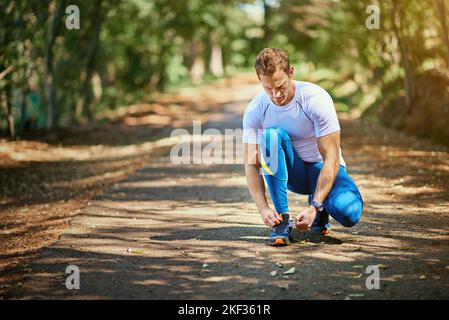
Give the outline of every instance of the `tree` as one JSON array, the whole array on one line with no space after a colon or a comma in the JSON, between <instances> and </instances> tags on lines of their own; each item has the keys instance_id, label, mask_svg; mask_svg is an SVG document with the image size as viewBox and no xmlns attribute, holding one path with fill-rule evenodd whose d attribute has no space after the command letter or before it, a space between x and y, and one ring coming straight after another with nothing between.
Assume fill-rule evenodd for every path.
<instances>
[{"instance_id":1,"label":"tree","mask_svg":"<svg viewBox=\"0 0 449 320\"><path fill-rule=\"evenodd\" d=\"M401 64L404 69L405 73L404 81L405 95L405 101L407 109L407 114L410 110L413 98L414 94L414 71L412 67L409 55L409 49L408 38L404 31L405 30L406 18L404 8L401 0L392 0L393 7L392 14L392 26L399 45L401 56Z\"/></svg>"},{"instance_id":2,"label":"tree","mask_svg":"<svg viewBox=\"0 0 449 320\"><path fill-rule=\"evenodd\" d=\"M446 7L445 0L435 0L436 8L439 14L439 19L441 26L441 33L440 31L441 38L446 50L446 65L449 69L449 33L447 23L447 17L448 13Z\"/></svg>"},{"instance_id":3,"label":"tree","mask_svg":"<svg viewBox=\"0 0 449 320\"><path fill-rule=\"evenodd\" d=\"M55 43L56 39L58 35L61 23L61 19L64 11L64 0L58 0L54 13L52 22L48 37L48 39L45 56L45 82L47 98L47 116L46 125L47 129L51 129L54 124L55 112L56 110L54 92L53 56L53 47Z\"/></svg>"},{"instance_id":4,"label":"tree","mask_svg":"<svg viewBox=\"0 0 449 320\"><path fill-rule=\"evenodd\" d=\"M96 57L99 44L99 39L101 27L104 18L104 14L102 6L102 0L95 0L94 3L94 8L92 16L90 17L90 21L92 21L91 26L92 39L87 52L87 59L84 82L83 87L83 106L82 108L85 115L89 121L93 121L93 113L90 107L92 91L91 87L92 85L92 76L95 69L96 63Z\"/></svg>"}]
</instances>

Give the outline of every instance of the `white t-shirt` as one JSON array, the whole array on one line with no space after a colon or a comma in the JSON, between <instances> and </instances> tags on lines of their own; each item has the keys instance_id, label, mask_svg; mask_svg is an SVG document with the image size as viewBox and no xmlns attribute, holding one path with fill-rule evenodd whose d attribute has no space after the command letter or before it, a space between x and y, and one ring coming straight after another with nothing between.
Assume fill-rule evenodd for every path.
<instances>
[{"instance_id":1,"label":"white t-shirt","mask_svg":"<svg viewBox=\"0 0 449 320\"><path fill-rule=\"evenodd\" d=\"M294 148L301 159L307 162L322 162L323 160L318 148L316 139L341 130L336 111L331 97L324 89L317 85L312 83L300 81L295 81L295 94L290 103L284 106L276 105L264 91L258 95L250 102L244 114L243 121L243 143L258 144L263 129L274 126L278 126L286 130L292 142ZM340 164L345 166L345 163L340 150Z\"/></svg>"}]
</instances>

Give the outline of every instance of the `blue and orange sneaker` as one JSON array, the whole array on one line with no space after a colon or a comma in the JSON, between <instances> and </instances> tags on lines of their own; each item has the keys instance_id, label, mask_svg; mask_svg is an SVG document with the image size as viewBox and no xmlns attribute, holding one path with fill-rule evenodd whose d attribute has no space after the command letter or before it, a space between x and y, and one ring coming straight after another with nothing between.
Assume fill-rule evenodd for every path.
<instances>
[{"instance_id":1,"label":"blue and orange sneaker","mask_svg":"<svg viewBox=\"0 0 449 320\"><path fill-rule=\"evenodd\" d=\"M310 230L311 234L316 235L320 235L324 236L329 234L331 229L329 219L329 215L326 211L326 209L325 209L321 212L317 212L317 214L313 223ZM309 195L308 202L310 206L310 203L313 195Z\"/></svg>"},{"instance_id":2,"label":"blue and orange sneaker","mask_svg":"<svg viewBox=\"0 0 449 320\"><path fill-rule=\"evenodd\" d=\"M290 235L292 227L291 226L289 220L289 214L282 214L281 216L282 218L282 222L274 227L273 228L271 233L268 239L268 245L273 246L286 246L291 244Z\"/></svg>"},{"instance_id":3,"label":"blue and orange sneaker","mask_svg":"<svg viewBox=\"0 0 449 320\"><path fill-rule=\"evenodd\" d=\"M312 224L310 231L312 234L325 236L329 234L331 229L329 219L329 215L327 212L323 211L324 212L318 212L316 217L313 223Z\"/></svg>"}]
</instances>

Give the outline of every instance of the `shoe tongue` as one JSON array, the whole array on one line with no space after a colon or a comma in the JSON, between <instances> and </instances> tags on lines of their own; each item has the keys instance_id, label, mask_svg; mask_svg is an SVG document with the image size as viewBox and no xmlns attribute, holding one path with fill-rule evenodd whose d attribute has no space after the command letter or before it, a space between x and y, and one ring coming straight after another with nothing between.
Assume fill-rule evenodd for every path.
<instances>
[{"instance_id":1,"label":"shoe tongue","mask_svg":"<svg viewBox=\"0 0 449 320\"><path fill-rule=\"evenodd\" d=\"M282 221L275 227L281 229L282 229L282 230L289 226L289 214L281 214L282 218Z\"/></svg>"}]
</instances>

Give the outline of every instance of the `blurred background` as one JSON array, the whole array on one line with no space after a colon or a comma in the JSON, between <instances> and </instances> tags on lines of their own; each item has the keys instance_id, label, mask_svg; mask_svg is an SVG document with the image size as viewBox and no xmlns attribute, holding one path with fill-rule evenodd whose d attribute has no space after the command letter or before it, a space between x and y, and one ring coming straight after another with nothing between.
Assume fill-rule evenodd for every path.
<instances>
[{"instance_id":1,"label":"blurred background","mask_svg":"<svg viewBox=\"0 0 449 320\"><path fill-rule=\"evenodd\" d=\"M104 112L141 101L155 92L169 92L175 88L205 83L214 79L252 71L256 55L263 47L280 47L288 52L297 71L296 78L316 81L330 91L340 112L349 112L406 132L427 137L444 144L449 144L449 77L448 2L444 0L392 0L376 1L332 0L260 0L254 1L216 0L111 0L76 1L52 0L1 0L0 5L0 54L1 132L4 137L16 137L29 130L47 130L90 122L103 121ZM66 7L74 4L80 9L80 29L68 29ZM372 12L366 10L369 5L378 6L380 14L380 29L368 29L366 23Z\"/></svg>"},{"instance_id":2,"label":"blurred background","mask_svg":"<svg viewBox=\"0 0 449 320\"><path fill-rule=\"evenodd\" d=\"M243 111L249 100L262 90L254 70L255 57L264 47L279 47L287 51L296 70L295 79L314 82L325 88L333 97L342 127L342 146L353 177L362 190L367 210L354 251L364 247L365 255L356 264L385 262L391 279L389 295L381 291L382 298L446 297L448 280L449 150L449 0L90 0L0 0L0 239L0 300L7 297L38 269L29 267L41 250L54 244L69 227L72 219L105 214L105 226L120 221L110 234L99 227L81 234L79 240L106 241L123 238L121 253L128 254L126 247L148 242L149 230L160 232L160 222L176 216L192 218L192 227L208 237L212 230L201 215L239 214L211 233L221 242L201 248L213 251L218 247L220 255L211 254L212 259L226 260L223 271L238 270L226 262L247 265L246 258L229 259L234 251L240 256L242 234L248 237L248 228L241 229L242 214L258 220L257 211L247 191L242 166L173 166L168 159L169 137L174 128L191 129L193 121L221 129L240 125ZM316 290L314 272L309 273L310 286L301 278L301 283L323 299L323 291L350 287L361 275L344 272L331 287L326 277L322 290ZM171 283L221 293L189 271L180 277L169 275ZM332 262L336 271L354 270L352 252L329 254L314 256ZM188 238L198 236L183 224L172 235L172 220L165 242L180 239L179 246L190 246ZM155 266L156 283L160 283L161 270L172 271L177 259L144 260ZM96 242L92 242L97 259L95 270L105 268L107 277L118 270L115 261L107 265ZM147 269L142 269L143 278L125 277L127 288L148 277ZM102 196L115 211L110 213L97 203ZM249 251L250 265L266 256ZM65 251L79 253L86 247L70 245ZM262 267L257 275L265 281L268 273ZM137 236L136 216L143 223ZM230 279L231 286L251 294L244 286L235 286ZM158 246L145 249L157 255ZM350 243L353 233L341 236ZM276 297L286 294L268 289ZM192 252L198 252L197 242L193 242ZM189 256L189 263L203 265ZM307 202L294 202L298 209ZM135 219L122 225L122 218Z\"/></svg>"}]
</instances>

